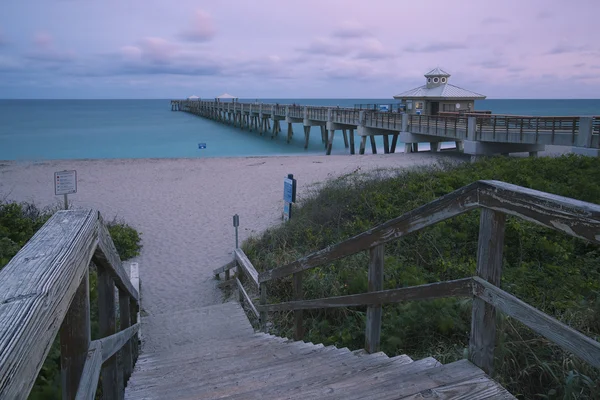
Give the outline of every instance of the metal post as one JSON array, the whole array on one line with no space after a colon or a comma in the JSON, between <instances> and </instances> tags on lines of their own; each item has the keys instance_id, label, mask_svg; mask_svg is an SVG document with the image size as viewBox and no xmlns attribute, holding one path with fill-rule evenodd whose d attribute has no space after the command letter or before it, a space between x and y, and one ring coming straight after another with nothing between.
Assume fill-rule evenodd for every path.
<instances>
[{"instance_id":1,"label":"metal post","mask_svg":"<svg viewBox=\"0 0 600 400\"><path fill-rule=\"evenodd\" d=\"M64 209L67 210L69 209L68 204L68 195L66 194L64 194Z\"/></svg>"},{"instance_id":2,"label":"metal post","mask_svg":"<svg viewBox=\"0 0 600 400\"><path fill-rule=\"evenodd\" d=\"M235 228L235 248L238 249L239 247L239 237L238 233L239 221L239 215L237 214L236 213L233 217L233 224Z\"/></svg>"}]
</instances>

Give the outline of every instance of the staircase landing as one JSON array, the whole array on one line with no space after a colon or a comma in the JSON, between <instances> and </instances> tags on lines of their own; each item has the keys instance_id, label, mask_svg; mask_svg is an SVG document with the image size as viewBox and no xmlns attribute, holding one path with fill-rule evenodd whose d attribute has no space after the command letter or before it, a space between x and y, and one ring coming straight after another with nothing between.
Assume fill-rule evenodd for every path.
<instances>
[{"instance_id":1,"label":"staircase landing","mask_svg":"<svg viewBox=\"0 0 600 400\"><path fill-rule=\"evenodd\" d=\"M406 356L389 357L382 353L364 354L334 347L296 341L254 332L241 307L236 303L225 303L204 308L142 318L143 348L125 392L125 399L305 399L313 398L330 399L514 399L508 392L468 361L464 360L441 366L433 357L415 361Z\"/></svg>"}]
</instances>

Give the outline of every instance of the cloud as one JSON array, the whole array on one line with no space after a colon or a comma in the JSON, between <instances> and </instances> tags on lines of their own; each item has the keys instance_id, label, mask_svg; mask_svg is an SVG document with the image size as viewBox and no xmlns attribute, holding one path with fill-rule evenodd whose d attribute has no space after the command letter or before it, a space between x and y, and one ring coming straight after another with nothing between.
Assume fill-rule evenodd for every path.
<instances>
[{"instance_id":1,"label":"cloud","mask_svg":"<svg viewBox=\"0 0 600 400\"><path fill-rule=\"evenodd\" d=\"M67 63L75 60L76 54L72 51L59 49L55 46L53 37L48 32L38 32L33 38L33 50L25 53L24 58L31 61L55 64Z\"/></svg>"},{"instance_id":2,"label":"cloud","mask_svg":"<svg viewBox=\"0 0 600 400\"><path fill-rule=\"evenodd\" d=\"M553 47L547 52L544 54L551 55L555 55L569 53L577 52L581 51L585 49L583 46L570 44L566 44L562 43L564 44L560 44Z\"/></svg>"},{"instance_id":3,"label":"cloud","mask_svg":"<svg viewBox=\"0 0 600 400\"><path fill-rule=\"evenodd\" d=\"M16 59L11 57L0 55L0 71L6 72L11 71L16 71L20 69L21 67L21 63Z\"/></svg>"},{"instance_id":4,"label":"cloud","mask_svg":"<svg viewBox=\"0 0 600 400\"><path fill-rule=\"evenodd\" d=\"M506 62L498 60L487 60L489 61L485 61L478 64L479 66L485 69L504 69L508 67L508 65Z\"/></svg>"},{"instance_id":5,"label":"cloud","mask_svg":"<svg viewBox=\"0 0 600 400\"><path fill-rule=\"evenodd\" d=\"M535 18L538 20L544 20L549 19L553 17L553 14L547 11L539 11L541 12L537 13Z\"/></svg>"},{"instance_id":6,"label":"cloud","mask_svg":"<svg viewBox=\"0 0 600 400\"><path fill-rule=\"evenodd\" d=\"M346 39L352 39L357 38L368 37L372 35L365 27L360 24L356 22L349 21L345 21L337 28L333 31L332 36L337 38Z\"/></svg>"},{"instance_id":7,"label":"cloud","mask_svg":"<svg viewBox=\"0 0 600 400\"><path fill-rule=\"evenodd\" d=\"M206 12L200 9L196 11L189 28L182 32L181 37L186 40L194 42L206 42L212 39L216 34L216 30L212 16Z\"/></svg>"},{"instance_id":8,"label":"cloud","mask_svg":"<svg viewBox=\"0 0 600 400\"><path fill-rule=\"evenodd\" d=\"M378 59L383 59L393 57L393 56L389 51L385 49L384 45L377 39L368 39L358 44L357 49L356 58L373 60Z\"/></svg>"},{"instance_id":9,"label":"cloud","mask_svg":"<svg viewBox=\"0 0 600 400\"><path fill-rule=\"evenodd\" d=\"M458 50L463 50L469 48L465 44L457 42L439 42L421 46L413 45L405 47L404 51L411 53L433 53L449 51Z\"/></svg>"},{"instance_id":10,"label":"cloud","mask_svg":"<svg viewBox=\"0 0 600 400\"><path fill-rule=\"evenodd\" d=\"M508 22L506 19L497 17L487 17L489 18L484 18L481 22L482 25L501 24L503 24Z\"/></svg>"},{"instance_id":11,"label":"cloud","mask_svg":"<svg viewBox=\"0 0 600 400\"><path fill-rule=\"evenodd\" d=\"M337 41L327 38L320 37L315 39L309 44L307 48L299 49L303 52L313 55L345 56L350 54L352 50L352 45L347 42Z\"/></svg>"}]
</instances>

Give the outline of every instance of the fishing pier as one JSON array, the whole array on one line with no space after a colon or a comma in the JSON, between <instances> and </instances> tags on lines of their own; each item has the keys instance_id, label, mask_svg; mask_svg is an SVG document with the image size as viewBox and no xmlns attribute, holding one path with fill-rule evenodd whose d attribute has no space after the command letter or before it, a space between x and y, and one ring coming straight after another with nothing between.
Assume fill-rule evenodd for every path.
<instances>
[{"instance_id":1,"label":"fishing pier","mask_svg":"<svg viewBox=\"0 0 600 400\"><path fill-rule=\"evenodd\" d=\"M269 134L276 139L283 131L282 123L286 129L285 133L288 144L294 134L294 124L302 124L306 149L308 145L312 126L319 126L326 154L331 154L334 137L337 131L343 135L345 145L351 155L356 153L355 136L359 141L359 154L365 154L368 139L373 154L378 154L374 136L383 136L384 153L395 153L399 142L404 143L404 152L417 152L421 143L429 143L432 152L439 151L442 142L455 142L457 149L474 157L521 152L529 152L532 156L544 150L546 145L572 146L574 153L591 156L600 156L600 117L568 116L563 117L523 116L470 113L440 113L436 115L419 115L407 113L346 108L235 102L180 100L171 100L172 111L183 111L262 135Z\"/></svg>"},{"instance_id":2,"label":"fishing pier","mask_svg":"<svg viewBox=\"0 0 600 400\"><path fill-rule=\"evenodd\" d=\"M456 149L470 155L475 159L481 156L527 152L533 157L547 145L572 146L574 153L592 156L600 156L600 117L584 116L531 116L495 115L488 111L475 111L475 101L487 98L483 95L449 83L451 74L439 68L435 68L424 75L426 84L393 96L399 102L397 106L340 108L334 107L250 103L242 103L234 96L225 94L211 101L203 101L196 96L183 100L171 100L171 111L183 111L261 134L270 133L273 139L282 132L282 123L287 125L286 135L288 144L294 135L293 124L302 124L304 132L304 148L308 147L311 127L318 126L327 155L331 154L335 134L339 131L343 136L345 146L351 154L355 154L355 133L360 140L359 154L365 154L368 137L373 155L377 153L375 136L382 136L384 153L395 153L398 142L404 143L404 152L418 152L420 143L428 143L431 152L441 151L441 143L455 142Z\"/></svg>"}]
</instances>

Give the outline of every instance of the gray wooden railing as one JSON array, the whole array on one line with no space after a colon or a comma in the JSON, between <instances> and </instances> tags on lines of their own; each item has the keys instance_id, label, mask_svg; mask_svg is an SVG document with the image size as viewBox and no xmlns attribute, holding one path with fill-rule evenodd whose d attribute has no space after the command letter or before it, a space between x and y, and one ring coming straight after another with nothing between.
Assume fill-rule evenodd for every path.
<instances>
[{"instance_id":1,"label":"gray wooden railing","mask_svg":"<svg viewBox=\"0 0 600 400\"><path fill-rule=\"evenodd\" d=\"M60 338L62 399L94 399L101 373L103 399L121 399L124 387L132 372L138 353L139 276L136 264L131 264L130 275L124 269L111 237L98 212L91 210L57 211L0 272L0 399L26 399L58 333ZM89 267L91 262L97 267L97 283L100 339L91 341ZM119 314L119 331L117 332L117 314L115 285L118 290ZM121 354L117 365L117 352Z\"/></svg>"},{"instance_id":2,"label":"gray wooden railing","mask_svg":"<svg viewBox=\"0 0 600 400\"><path fill-rule=\"evenodd\" d=\"M600 369L600 343L586 336L527 304L499 288L502 271L503 247L506 215L512 215L596 244L600 244L600 206L496 181L480 181L464 187L423 206L351 238L306 256L281 267L258 273L241 249L236 249L234 261L215 271L217 275L236 266L247 274L260 293L260 304L252 308L259 317L261 327L265 332L268 312L295 310L294 339L302 339L302 310L335 307L368 306L365 334L365 350L371 353L378 351L381 332L381 305L390 303L450 297L469 297L473 299L469 352L469 359L487 373L492 374L496 332L496 312L500 311L516 319L541 335L596 367ZM476 276L456 280L388 290L383 290L384 247L387 243L474 209L481 209ZM368 281L369 293L306 300L302 299L302 272L319 266L323 267L334 261L362 251L369 251ZM294 301L267 304L267 283L293 275ZM244 293L244 300L251 303L250 298Z\"/></svg>"}]
</instances>

